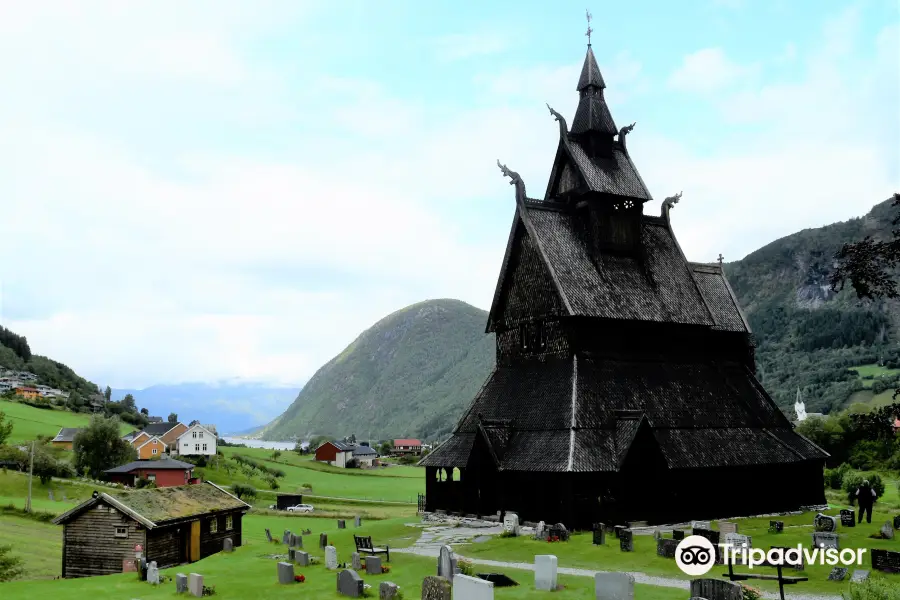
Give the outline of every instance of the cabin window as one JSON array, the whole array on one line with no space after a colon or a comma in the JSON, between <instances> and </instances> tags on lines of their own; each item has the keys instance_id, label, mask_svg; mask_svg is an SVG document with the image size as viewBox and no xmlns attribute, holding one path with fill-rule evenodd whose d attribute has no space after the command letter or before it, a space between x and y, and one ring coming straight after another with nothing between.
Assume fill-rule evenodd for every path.
<instances>
[{"instance_id":1,"label":"cabin window","mask_svg":"<svg viewBox=\"0 0 900 600\"><path fill-rule=\"evenodd\" d=\"M125 526L116 526L114 536L117 538L128 538L128 528Z\"/></svg>"},{"instance_id":2,"label":"cabin window","mask_svg":"<svg viewBox=\"0 0 900 600\"><path fill-rule=\"evenodd\" d=\"M210 519L209 526L210 533L217 533L218 529L218 523L216 518Z\"/></svg>"},{"instance_id":3,"label":"cabin window","mask_svg":"<svg viewBox=\"0 0 900 600\"><path fill-rule=\"evenodd\" d=\"M231 515L226 515L225 520L225 527L226 531L229 531L233 529L233 516Z\"/></svg>"}]
</instances>

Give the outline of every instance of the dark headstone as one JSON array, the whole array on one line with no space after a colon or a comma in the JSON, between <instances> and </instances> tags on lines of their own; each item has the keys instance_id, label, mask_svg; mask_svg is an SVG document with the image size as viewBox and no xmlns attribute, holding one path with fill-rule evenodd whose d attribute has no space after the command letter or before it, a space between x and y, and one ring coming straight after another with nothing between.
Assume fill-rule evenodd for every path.
<instances>
[{"instance_id":1,"label":"dark headstone","mask_svg":"<svg viewBox=\"0 0 900 600\"><path fill-rule=\"evenodd\" d=\"M399 589L397 585L391 582L381 582L379 586L379 600L394 600L398 595L398 591Z\"/></svg>"},{"instance_id":2,"label":"dark headstone","mask_svg":"<svg viewBox=\"0 0 900 600\"><path fill-rule=\"evenodd\" d=\"M569 541L569 533L564 524L560 523L556 524L548 527L548 537L555 537L559 539L559 541Z\"/></svg>"},{"instance_id":3,"label":"dark headstone","mask_svg":"<svg viewBox=\"0 0 900 600\"><path fill-rule=\"evenodd\" d=\"M266 527L265 532L267 539L267 541L271 543L273 540L270 530L267 528Z\"/></svg>"},{"instance_id":4,"label":"dark headstone","mask_svg":"<svg viewBox=\"0 0 900 600\"><path fill-rule=\"evenodd\" d=\"M593 545L605 545L605 528L603 523L595 523L593 526Z\"/></svg>"},{"instance_id":5,"label":"dark headstone","mask_svg":"<svg viewBox=\"0 0 900 600\"><path fill-rule=\"evenodd\" d=\"M367 556L365 561L366 575L380 575L382 571L381 557L375 556Z\"/></svg>"},{"instance_id":6,"label":"dark headstone","mask_svg":"<svg viewBox=\"0 0 900 600\"><path fill-rule=\"evenodd\" d=\"M176 587L176 593L184 593L188 591L188 578L186 574L181 573L177 573L175 577Z\"/></svg>"},{"instance_id":7,"label":"dark headstone","mask_svg":"<svg viewBox=\"0 0 900 600\"><path fill-rule=\"evenodd\" d=\"M284 562L277 563L278 584L289 584L294 583L294 566L292 563Z\"/></svg>"},{"instance_id":8,"label":"dark headstone","mask_svg":"<svg viewBox=\"0 0 900 600\"><path fill-rule=\"evenodd\" d=\"M666 558L675 558L676 549L679 543L679 540L661 538L657 540L657 555Z\"/></svg>"},{"instance_id":9,"label":"dark headstone","mask_svg":"<svg viewBox=\"0 0 900 600\"><path fill-rule=\"evenodd\" d=\"M685 537L685 531L676 529L672 531L673 535L673 539L677 541L683 540Z\"/></svg>"},{"instance_id":10,"label":"dark headstone","mask_svg":"<svg viewBox=\"0 0 900 600\"><path fill-rule=\"evenodd\" d=\"M451 584L448 578L437 576L429 576L424 578L422 586L421 600L451 600Z\"/></svg>"},{"instance_id":11,"label":"dark headstone","mask_svg":"<svg viewBox=\"0 0 900 600\"><path fill-rule=\"evenodd\" d=\"M881 549L870 549L872 568L878 571L890 573L900 573L900 552Z\"/></svg>"},{"instance_id":12,"label":"dark headstone","mask_svg":"<svg viewBox=\"0 0 900 600\"><path fill-rule=\"evenodd\" d=\"M626 529L626 527L621 525L617 525L615 526L614 527L614 531L616 539L620 538L621 532Z\"/></svg>"},{"instance_id":13,"label":"dark headstone","mask_svg":"<svg viewBox=\"0 0 900 600\"><path fill-rule=\"evenodd\" d=\"M356 516L354 519L354 527L358 528L361 527L361 518L360 516Z\"/></svg>"},{"instance_id":14,"label":"dark headstone","mask_svg":"<svg viewBox=\"0 0 900 600\"><path fill-rule=\"evenodd\" d=\"M846 577L848 573L848 568L842 567L834 567L828 576L828 580L833 581L843 581Z\"/></svg>"},{"instance_id":15,"label":"dark headstone","mask_svg":"<svg viewBox=\"0 0 900 600\"><path fill-rule=\"evenodd\" d=\"M286 545L290 545L290 538L291 532L288 530L283 531L282 543Z\"/></svg>"},{"instance_id":16,"label":"dark headstone","mask_svg":"<svg viewBox=\"0 0 900 600\"><path fill-rule=\"evenodd\" d=\"M337 525L338 529L345 529L346 527L346 525L345 520L341 519L337 521Z\"/></svg>"},{"instance_id":17,"label":"dark headstone","mask_svg":"<svg viewBox=\"0 0 900 600\"><path fill-rule=\"evenodd\" d=\"M320 549L323 549L328 546L328 544L327 535L324 533L320 533L320 538L319 545Z\"/></svg>"},{"instance_id":18,"label":"dark headstone","mask_svg":"<svg viewBox=\"0 0 900 600\"><path fill-rule=\"evenodd\" d=\"M898 515L894 517L893 521L893 525L894 529L900 529L900 515Z\"/></svg>"},{"instance_id":19,"label":"dark headstone","mask_svg":"<svg viewBox=\"0 0 900 600\"><path fill-rule=\"evenodd\" d=\"M823 532L830 533L836 531L837 527L837 521L834 517L818 513L814 520L814 528L816 532Z\"/></svg>"},{"instance_id":20,"label":"dark headstone","mask_svg":"<svg viewBox=\"0 0 900 600\"><path fill-rule=\"evenodd\" d=\"M770 521L769 530L770 533L782 533L784 528L784 523L781 521Z\"/></svg>"},{"instance_id":21,"label":"dark headstone","mask_svg":"<svg viewBox=\"0 0 900 600\"><path fill-rule=\"evenodd\" d=\"M694 528L692 531L692 535L695 535L703 537L709 540L714 546L718 546L720 542L720 532L715 530L699 528Z\"/></svg>"},{"instance_id":22,"label":"dark headstone","mask_svg":"<svg viewBox=\"0 0 900 600\"><path fill-rule=\"evenodd\" d=\"M841 525L844 527L856 527L856 515L854 509L843 509L840 511L840 515Z\"/></svg>"},{"instance_id":23,"label":"dark headstone","mask_svg":"<svg viewBox=\"0 0 900 600\"><path fill-rule=\"evenodd\" d=\"M620 533L619 537L620 545L620 550L624 552L633 552L633 532L629 529L623 529Z\"/></svg>"},{"instance_id":24,"label":"dark headstone","mask_svg":"<svg viewBox=\"0 0 900 600\"><path fill-rule=\"evenodd\" d=\"M340 595L351 597L362 597L364 593L364 582L354 570L345 570L337 573L337 590Z\"/></svg>"},{"instance_id":25,"label":"dark headstone","mask_svg":"<svg viewBox=\"0 0 900 600\"><path fill-rule=\"evenodd\" d=\"M738 583L725 580L713 579L697 579L690 582L690 592L691 596L703 598L710 600L743 600L743 587Z\"/></svg>"}]
</instances>

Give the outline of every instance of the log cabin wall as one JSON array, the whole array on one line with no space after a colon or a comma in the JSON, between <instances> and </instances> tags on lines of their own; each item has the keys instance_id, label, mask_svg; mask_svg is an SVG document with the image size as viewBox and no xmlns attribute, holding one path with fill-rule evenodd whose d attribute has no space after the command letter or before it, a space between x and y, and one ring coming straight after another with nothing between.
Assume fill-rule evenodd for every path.
<instances>
[{"instance_id":1,"label":"log cabin wall","mask_svg":"<svg viewBox=\"0 0 900 600\"><path fill-rule=\"evenodd\" d=\"M155 528L147 534L146 556L148 561L156 561L159 568L165 568L179 564L185 561L185 542L182 536L182 530L189 530L189 523L179 525L159 528Z\"/></svg>"},{"instance_id":2,"label":"log cabin wall","mask_svg":"<svg viewBox=\"0 0 900 600\"><path fill-rule=\"evenodd\" d=\"M200 551L200 557L204 558L218 552L222 551L225 538L231 538L235 548L241 546L241 527L242 515L240 511L226 513L210 516L205 516L201 517ZM226 526L227 515L232 517L232 528L227 531ZM211 522L216 520L217 526L217 530L214 534L211 530Z\"/></svg>"},{"instance_id":3,"label":"log cabin wall","mask_svg":"<svg viewBox=\"0 0 900 600\"><path fill-rule=\"evenodd\" d=\"M123 560L136 558L134 547L138 544L144 545L146 540L144 527L103 502L79 515L64 526L63 577L72 578L119 573L123 572Z\"/></svg>"}]
</instances>

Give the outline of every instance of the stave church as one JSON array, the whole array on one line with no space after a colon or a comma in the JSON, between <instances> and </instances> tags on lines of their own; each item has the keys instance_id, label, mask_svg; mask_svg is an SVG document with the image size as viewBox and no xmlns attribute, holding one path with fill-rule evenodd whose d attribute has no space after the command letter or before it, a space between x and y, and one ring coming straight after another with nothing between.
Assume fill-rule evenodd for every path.
<instances>
[{"instance_id":1,"label":"stave church","mask_svg":"<svg viewBox=\"0 0 900 600\"><path fill-rule=\"evenodd\" d=\"M653 524L765 514L824 504L823 468L827 453L799 434L756 379L753 334L719 263L689 263L675 236L669 215L681 194L664 199L656 214L644 213L645 204L654 201L630 156L626 141L634 125L617 128L604 97L605 83L589 42L578 85L579 103L570 126L562 115L549 108L559 127L559 141L544 198L529 198L520 175L500 164L515 190L515 213L487 324L496 339L496 366L462 417L450 438L421 461L426 473L425 510L484 515L513 511L523 520L561 522L570 528L584 528L595 522L616 523L643 521Z\"/></svg>"}]
</instances>

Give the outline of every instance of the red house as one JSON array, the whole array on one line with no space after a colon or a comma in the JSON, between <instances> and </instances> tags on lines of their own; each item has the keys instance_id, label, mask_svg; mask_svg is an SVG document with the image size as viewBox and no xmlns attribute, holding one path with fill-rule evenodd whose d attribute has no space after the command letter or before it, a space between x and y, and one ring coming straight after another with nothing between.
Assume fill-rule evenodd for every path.
<instances>
[{"instance_id":1,"label":"red house","mask_svg":"<svg viewBox=\"0 0 900 600\"><path fill-rule=\"evenodd\" d=\"M353 456L354 445L338 441L328 441L319 446L315 451L315 460L328 463L335 466L344 468Z\"/></svg>"},{"instance_id":2,"label":"red house","mask_svg":"<svg viewBox=\"0 0 900 600\"><path fill-rule=\"evenodd\" d=\"M421 454L422 448L422 442L417 439L395 439L393 442L393 453L398 454Z\"/></svg>"},{"instance_id":3,"label":"red house","mask_svg":"<svg viewBox=\"0 0 900 600\"><path fill-rule=\"evenodd\" d=\"M134 486L139 479L143 478L155 483L157 487L179 486L198 482L191 476L194 465L169 458L157 460L141 460L128 463L124 465L107 470L104 473L109 481L130 486Z\"/></svg>"}]
</instances>

